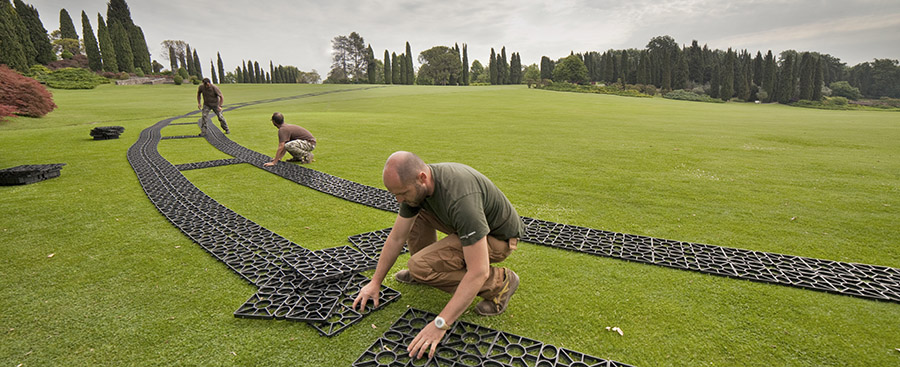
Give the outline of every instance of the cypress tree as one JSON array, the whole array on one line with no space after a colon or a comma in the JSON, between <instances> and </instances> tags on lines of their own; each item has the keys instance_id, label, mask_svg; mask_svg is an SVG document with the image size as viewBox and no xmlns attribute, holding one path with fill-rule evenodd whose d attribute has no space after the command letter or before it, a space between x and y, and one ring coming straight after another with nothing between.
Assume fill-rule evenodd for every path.
<instances>
[{"instance_id":1,"label":"cypress tree","mask_svg":"<svg viewBox=\"0 0 900 367\"><path fill-rule=\"evenodd\" d=\"M260 70L258 62L254 61L253 66L254 66L255 78L255 83L262 83L264 82L264 78Z\"/></svg>"},{"instance_id":2,"label":"cypress tree","mask_svg":"<svg viewBox=\"0 0 900 367\"><path fill-rule=\"evenodd\" d=\"M193 58L192 51L189 45L186 45L185 58L186 56L186 65L184 65L185 69L187 70L188 74L192 76L196 75L194 70L195 64Z\"/></svg>"},{"instance_id":3,"label":"cypress tree","mask_svg":"<svg viewBox=\"0 0 900 367\"><path fill-rule=\"evenodd\" d=\"M183 69L187 70L187 65L184 52L178 54L178 58L180 63L180 68L185 68Z\"/></svg>"},{"instance_id":4,"label":"cypress tree","mask_svg":"<svg viewBox=\"0 0 900 367\"><path fill-rule=\"evenodd\" d=\"M406 69L407 67L407 59L405 55L406 54L401 54L400 53L398 62L400 74L400 80L402 85L407 85L408 83L408 73Z\"/></svg>"},{"instance_id":5,"label":"cypress tree","mask_svg":"<svg viewBox=\"0 0 900 367\"><path fill-rule=\"evenodd\" d=\"M794 77L793 72L793 54L788 53L785 58L781 67L780 74L778 81L779 86L777 99L779 103L786 104L792 100L793 96L794 85L793 81Z\"/></svg>"},{"instance_id":6,"label":"cypress tree","mask_svg":"<svg viewBox=\"0 0 900 367\"><path fill-rule=\"evenodd\" d=\"M224 83L225 81L225 76L223 63L221 58L220 53L217 52L217 59L218 73L218 77L220 81L220 83Z\"/></svg>"},{"instance_id":7,"label":"cypress tree","mask_svg":"<svg viewBox=\"0 0 900 367\"><path fill-rule=\"evenodd\" d=\"M193 52L193 58L195 65L194 69L198 78L203 79L204 77L202 73L202 68L196 49L194 49Z\"/></svg>"},{"instance_id":8,"label":"cypress tree","mask_svg":"<svg viewBox=\"0 0 900 367\"><path fill-rule=\"evenodd\" d=\"M767 94L764 102L771 102L775 100L777 94L775 89L776 83L776 66L772 52L769 50L766 55L763 64L762 88Z\"/></svg>"},{"instance_id":9,"label":"cypress tree","mask_svg":"<svg viewBox=\"0 0 900 367\"><path fill-rule=\"evenodd\" d=\"M467 44L464 43L462 50L463 54L462 73L461 72L462 78L462 85L470 85L469 72L469 63L467 53Z\"/></svg>"},{"instance_id":10,"label":"cypress tree","mask_svg":"<svg viewBox=\"0 0 900 367\"><path fill-rule=\"evenodd\" d=\"M372 49L370 43L367 47L367 68L368 84L375 84L377 79L377 70L376 72L377 65L375 61L374 53Z\"/></svg>"},{"instance_id":11,"label":"cypress tree","mask_svg":"<svg viewBox=\"0 0 900 367\"><path fill-rule=\"evenodd\" d=\"M85 12L82 10L83 40L85 47L85 52L88 59L90 69L94 71L100 71L102 68L102 60L99 47L88 18Z\"/></svg>"},{"instance_id":12,"label":"cypress tree","mask_svg":"<svg viewBox=\"0 0 900 367\"><path fill-rule=\"evenodd\" d=\"M733 51L729 48L726 54L722 68L720 70L720 79L721 83L720 96L721 100L727 101L733 97L734 93L734 77L735 59Z\"/></svg>"},{"instance_id":13,"label":"cypress tree","mask_svg":"<svg viewBox=\"0 0 900 367\"><path fill-rule=\"evenodd\" d=\"M663 54L661 58L662 66L661 77L660 81L661 81L660 87L662 91L667 92L672 90L672 65L671 58L667 50L662 50Z\"/></svg>"},{"instance_id":14,"label":"cypress tree","mask_svg":"<svg viewBox=\"0 0 900 367\"><path fill-rule=\"evenodd\" d=\"M17 16L16 12L11 3L3 0L0 4L0 47L0 64L5 64L9 67L18 71L25 72L30 66L25 56L25 52L17 34L14 20Z\"/></svg>"},{"instance_id":15,"label":"cypress tree","mask_svg":"<svg viewBox=\"0 0 900 367\"><path fill-rule=\"evenodd\" d=\"M406 66L405 70L407 75L406 78L406 84L411 85L415 84L415 71L414 71L412 55L410 45L408 41L406 43Z\"/></svg>"},{"instance_id":16,"label":"cypress tree","mask_svg":"<svg viewBox=\"0 0 900 367\"><path fill-rule=\"evenodd\" d=\"M98 32L97 30L99 47L103 64L103 71L108 72L118 72L118 67L117 56L115 52L115 48L112 42L107 25L102 16L98 12ZM173 73L178 70L176 66L172 68Z\"/></svg>"},{"instance_id":17,"label":"cypress tree","mask_svg":"<svg viewBox=\"0 0 900 367\"><path fill-rule=\"evenodd\" d=\"M134 64L135 68L141 68L144 72L151 70L151 63L149 51L146 42L145 37L140 27L133 25L125 29L129 31L129 40L130 40L133 53ZM198 60L196 70L200 71L200 64Z\"/></svg>"},{"instance_id":18,"label":"cypress tree","mask_svg":"<svg viewBox=\"0 0 900 367\"><path fill-rule=\"evenodd\" d=\"M650 72L650 59L647 51L641 51L639 61L637 72L637 84L649 84L651 75Z\"/></svg>"},{"instance_id":19,"label":"cypress tree","mask_svg":"<svg viewBox=\"0 0 900 367\"><path fill-rule=\"evenodd\" d=\"M824 61L820 56L815 59L815 74L813 88L812 100L817 101L821 101L823 97L822 93L822 89L824 86L824 76L825 72Z\"/></svg>"},{"instance_id":20,"label":"cypress tree","mask_svg":"<svg viewBox=\"0 0 900 367\"><path fill-rule=\"evenodd\" d=\"M498 72L498 84L507 84L509 80L509 66L507 56L505 50L505 46L501 48L501 52L499 56L497 74Z\"/></svg>"},{"instance_id":21,"label":"cypress tree","mask_svg":"<svg viewBox=\"0 0 900 367\"><path fill-rule=\"evenodd\" d=\"M37 10L33 6L25 4L22 0L15 0L15 10L25 27L35 52L35 57L34 62L40 64L46 64L57 59L53 52L49 37L46 30L42 24Z\"/></svg>"},{"instance_id":22,"label":"cypress tree","mask_svg":"<svg viewBox=\"0 0 900 367\"><path fill-rule=\"evenodd\" d=\"M710 85L709 96L713 98L719 98L720 94L720 78L719 67L717 63L713 63L709 67L711 74L710 81Z\"/></svg>"},{"instance_id":23,"label":"cypress tree","mask_svg":"<svg viewBox=\"0 0 900 367\"><path fill-rule=\"evenodd\" d=\"M393 78L392 70L392 65L390 56L387 49L384 53L384 75L385 81L384 79L385 84L392 84L392 76Z\"/></svg>"},{"instance_id":24,"label":"cypress tree","mask_svg":"<svg viewBox=\"0 0 900 367\"><path fill-rule=\"evenodd\" d=\"M210 60L210 64L211 78L213 83L215 84L219 84L219 83L215 67L212 60Z\"/></svg>"},{"instance_id":25,"label":"cypress tree","mask_svg":"<svg viewBox=\"0 0 900 367\"><path fill-rule=\"evenodd\" d=\"M804 52L801 57L801 66L799 78L799 99L804 100L811 100L813 92L813 80L815 76L814 63L812 59L812 55L808 52Z\"/></svg>"},{"instance_id":26,"label":"cypress tree","mask_svg":"<svg viewBox=\"0 0 900 367\"><path fill-rule=\"evenodd\" d=\"M59 29L61 38L65 38L78 40L79 38L72 20L68 12L64 8L60 10L59 20L60 22L60 27Z\"/></svg>"},{"instance_id":27,"label":"cypress tree","mask_svg":"<svg viewBox=\"0 0 900 367\"><path fill-rule=\"evenodd\" d=\"M629 56L627 50L622 50L621 58L620 60L619 75L623 88L625 84L628 84L630 75Z\"/></svg>"},{"instance_id":28,"label":"cypress tree","mask_svg":"<svg viewBox=\"0 0 900 367\"><path fill-rule=\"evenodd\" d=\"M174 47L170 46L169 46L168 50L169 54L170 68L173 72L177 70L177 58Z\"/></svg>"},{"instance_id":29,"label":"cypress tree","mask_svg":"<svg viewBox=\"0 0 900 367\"><path fill-rule=\"evenodd\" d=\"M402 84L400 74L400 68L397 56L395 53L392 53L391 58L392 78L391 76L392 84Z\"/></svg>"},{"instance_id":30,"label":"cypress tree","mask_svg":"<svg viewBox=\"0 0 900 367\"><path fill-rule=\"evenodd\" d=\"M4 0L4 7L6 7L6 15L1 15L8 17L7 23L9 24L10 34L11 37L16 39L20 45L26 62L26 66L30 66L36 63L37 52L33 44L29 33L29 29L23 20L18 14L17 10L6 0Z\"/></svg>"},{"instance_id":31,"label":"cypress tree","mask_svg":"<svg viewBox=\"0 0 900 367\"><path fill-rule=\"evenodd\" d=\"M111 39L114 47L118 65L120 71L131 73L134 73L134 61L129 39L123 25L118 22L111 22L110 33Z\"/></svg>"},{"instance_id":32,"label":"cypress tree","mask_svg":"<svg viewBox=\"0 0 900 367\"><path fill-rule=\"evenodd\" d=\"M760 51L758 51L756 56L754 60L753 59L752 82L756 85L761 87L762 83L764 72L764 62L763 57Z\"/></svg>"},{"instance_id":33,"label":"cypress tree","mask_svg":"<svg viewBox=\"0 0 900 367\"><path fill-rule=\"evenodd\" d=\"M248 83L250 82L250 78L248 74L247 68L247 64L246 62L242 60L242 66L241 64L242 69L241 74L241 82L244 83Z\"/></svg>"},{"instance_id":34,"label":"cypress tree","mask_svg":"<svg viewBox=\"0 0 900 367\"><path fill-rule=\"evenodd\" d=\"M489 62L490 84L494 85L498 85L498 72L497 57L495 52L492 47Z\"/></svg>"},{"instance_id":35,"label":"cypress tree","mask_svg":"<svg viewBox=\"0 0 900 367\"><path fill-rule=\"evenodd\" d=\"M751 78L750 73L752 61L748 58L742 57L743 62L739 64L739 70L737 70L736 79L736 84L737 88L736 93L738 98L749 102L751 94L750 81Z\"/></svg>"},{"instance_id":36,"label":"cypress tree","mask_svg":"<svg viewBox=\"0 0 900 367\"><path fill-rule=\"evenodd\" d=\"M673 75L672 88L675 89L682 89L686 88L688 77L688 66L686 54L687 54L687 48L677 53L675 64L675 70Z\"/></svg>"}]
</instances>

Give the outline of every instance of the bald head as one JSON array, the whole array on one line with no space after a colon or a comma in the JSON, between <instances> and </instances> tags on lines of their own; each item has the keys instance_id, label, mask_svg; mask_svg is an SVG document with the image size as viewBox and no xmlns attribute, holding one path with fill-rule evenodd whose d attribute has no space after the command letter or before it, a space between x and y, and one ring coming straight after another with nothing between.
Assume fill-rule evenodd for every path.
<instances>
[{"instance_id":1,"label":"bald head","mask_svg":"<svg viewBox=\"0 0 900 367\"><path fill-rule=\"evenodd\" d=\"M383 173L383 179L387 187L389 182L398 184L404 186L414 182L419 173L423 172L428 168L423 160L413 153L404 151L399 151L392 154L386 161Z\"/></svg>"}]
</instances>

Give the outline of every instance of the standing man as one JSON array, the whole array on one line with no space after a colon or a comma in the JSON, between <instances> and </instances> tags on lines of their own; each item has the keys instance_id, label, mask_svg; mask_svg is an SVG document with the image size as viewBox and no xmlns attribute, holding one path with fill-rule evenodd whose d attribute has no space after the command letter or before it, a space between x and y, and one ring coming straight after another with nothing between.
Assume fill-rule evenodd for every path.
<instances>
[{"instance_id":1,"label":"standing man","mask_svg":"<svg viewBox=\"0 0 900 367\"><path fill-rule=\"evenodd\" d=\"M475 313L486 316L498 315L504 312L512 295L519 285L519 278L511 269L492 267L491 263L503 261L517 246L517 241L524 233L524 226L515 209L501 191L486 177L471 167L457 163L426 164L416 154L401 151L391 155L386 162L383 172L383 183L400 204L399 214L385 243L373 278L359 293L353 304L353 308L362 311L370 299L377 308L381 284L406 243L411 254L407 270L402 270L394 276L401 283L426 284L452 294L451 298L435 320L425 325L408 347L411 356L420 359L427 350L432 358L439 342L476 296L483 298L475 307ZM438 242L435 230L448 234Z\"/></svg>"},{"instance_id":2,"label":"standing man","mask_svg":"<svg viewBox=\"0 0 900 367\"><path fill-rule=\"evenodd\" d=\"M215 112L222 128L226 134L230 133L227 123L222 113L222 107L224 103L223 95L217 86L213 85L209 78L204 78L198 89L197 95L198 109L202 109L202 117L200 124L201 136L206 136L207 122L210 122L209 113L211 110ZM203 102L201 105L201 94L203 98Z\"/></svg>"},{"instance_id":3,"label":"standing man","mask_svg":"<svg viewBox=\"0 0 900 367\"><path fill-rule=\"evenodd\" d=\"M285 153L285 151L290 152L293 157L288 162L310 163L315 160L312 151L316 146L316 138L305 128L295 125L284 123L284 117L280 112L275 112L271 119L273 124L278 130L279 144L274 159L270 162L263 164L267 167L272 166L281 160Z\"/></svg>"}]
</instances>

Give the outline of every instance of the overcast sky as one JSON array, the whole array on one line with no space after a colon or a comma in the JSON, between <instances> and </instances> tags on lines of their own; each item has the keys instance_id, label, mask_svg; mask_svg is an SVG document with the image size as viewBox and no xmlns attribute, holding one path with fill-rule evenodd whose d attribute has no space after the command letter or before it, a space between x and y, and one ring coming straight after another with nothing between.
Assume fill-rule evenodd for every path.
<instances>
[{"instance_id":1,"label":"overcast sky","mask_svg":"<svg viewBox=\"0 0 900 367\"><path fill-rule=\"evenodd\" d=\"M732 1L710 0L509 0L447 1L376 0L364 1L335 0L319 1L275 0L248 1L224 0L129 0L133 21L143 29L152 57L168 68L159 43L167 39L184 40L197 50L208 75L209 63L220 52L227 70L232 70L244 59L252 59L262 66L271 60L276 65L294 65L305 71L316 70L325 78L331 65L331 39L356 31L371 45L377 58L382 59L385 49L398 54L405 52L405 43L409 41L415 60L421 51L439 45L468 44L469 61L477 59L486 65L492 46L498 53L504 45L508 53L519 52L524 65L540 62L542 55L557 59L574 52L632 48L643 49L653 36L669 35L682 45L689 45L693 39L714 49L746 49L751 52L772 50L776 55L783 50L816 51L837 57L850 66L877 58L900 59L900 1L896 0L752 0ZM59 29L59 9L67 9L81 36L81 11L87 12L95 33L98 12L106 18L106 0L23 0L37 8L47 32Z\"/></svg>"}]
</instances>

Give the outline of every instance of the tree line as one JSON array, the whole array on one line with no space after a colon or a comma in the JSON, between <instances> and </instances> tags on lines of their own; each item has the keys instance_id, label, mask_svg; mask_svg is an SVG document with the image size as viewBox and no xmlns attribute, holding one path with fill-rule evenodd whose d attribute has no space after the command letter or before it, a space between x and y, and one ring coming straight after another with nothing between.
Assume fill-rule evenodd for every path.
<instances>
[{"instance_id":1,"label":"tree line","mask_svg":"<svg viewBox=\"0 0 900 367\"><path fill-rule=\"evenodd\" d=\"M133 22L127 3L123 0L109 0L106 21L101 14L97 14L97 30L95 34L89 18L83 10L81 14L83 38L79 36L70 15L66 9L61 9L59 16L60 28L49 34L42 24L37 9L21 0L14 0L15 6L7 0L3 0L0 4L0 52L0 64L5 64L18 71L25 72L34 64L46 65L60 58L70 59L84 51L89 69L95 71L139 73L152 71L150 55L142 29Z\"/></svg>"}]
</instances>

